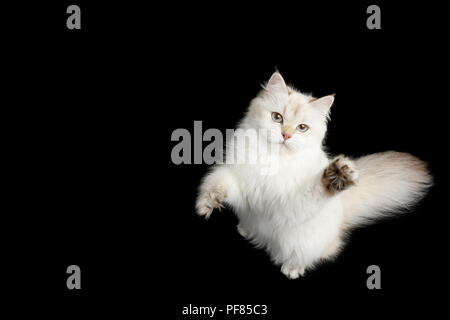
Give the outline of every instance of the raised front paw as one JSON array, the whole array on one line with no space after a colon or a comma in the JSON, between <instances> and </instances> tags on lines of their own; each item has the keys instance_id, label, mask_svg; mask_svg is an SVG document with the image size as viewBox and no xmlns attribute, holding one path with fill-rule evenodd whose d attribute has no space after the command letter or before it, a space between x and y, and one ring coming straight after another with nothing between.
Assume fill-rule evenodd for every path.
<instances>
[{"instance_id":1,"label":"raised front paw","mask_svg":"<svg viewBox=\"0 0 450 320\"><path fill-rule=\"evenodd\" d=\"M220 186L216 186L208 190L202 191L197 198L196 207L197 214L201 216L206 216L204 217L208 219L214 209L218 209L220 212L223 207L223 201L226 196L225 190Z\"/></svg>"},{"instance_id":2,"label":"raised front paw","mask_svg":"<svg viewBox=\"0 0 450 320\"><path fill-rule=\"evenodd\" d=\"M358 174L353 162L349 159L341 155L335 158L328 166L324 171L322 178L322 183L326 191L331 194L342 191L346 189L350 186L355 184Z\"/></svg>"}]
</instances>

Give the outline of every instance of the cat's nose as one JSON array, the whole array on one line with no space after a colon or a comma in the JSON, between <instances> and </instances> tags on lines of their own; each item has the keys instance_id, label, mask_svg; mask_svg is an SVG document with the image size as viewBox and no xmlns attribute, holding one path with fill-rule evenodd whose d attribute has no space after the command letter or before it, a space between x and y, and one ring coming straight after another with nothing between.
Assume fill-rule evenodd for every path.
<instances>
[{"instance_id":1,"label":"cat's nose","mask_svg":"<svg viewBox=\"0 0 450 320\"><path fill-rule=\"evenodd\" d=\"M291 136L291 135L287 133L285 133L283 131L282 135L285 142L287 140L292 137Z\"/></svg>"}]
</instances>

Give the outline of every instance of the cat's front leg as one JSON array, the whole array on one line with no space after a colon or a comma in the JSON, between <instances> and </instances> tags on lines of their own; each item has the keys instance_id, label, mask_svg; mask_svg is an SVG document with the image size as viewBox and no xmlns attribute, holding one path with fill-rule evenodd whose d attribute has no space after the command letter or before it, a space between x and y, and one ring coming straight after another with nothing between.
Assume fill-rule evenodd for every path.
<instances>
[{"instance_id":1,"label":"cat's front leg","mask_svg":"<svg viewBox=\"0 0 450 320\"><path fill-rule=\"evenodd\" d=\"M325 169L322 176L321 181L324 188L329 195L333 195L346 189L355 184L358 177L358 172L355 167L354 163L348 158L342 155L340 155L332 160L329 165Z\"/></svg>"},{"instance_id":2,"label":"cat's front leg","mask_svg":"<svg viewBox=\"0 0 450 320\"><path fill-rule=\"evenodd\" d=\"M196 203L196 210L197 214L206 218L209 218L214 209L218 209L220 211L224 206L223 204L226 199L226 203L232 203L233 198L236 198L237 190L237 185L234 179L233 174L230 169L226 167L218 166L210 173L205 177L199 189L199 192Z\"/></svg>"},{"instance_id":3,"label":"cat's front leg","mask_svg":"<svg viewBox=\"0 0 450 320\"><path fill-rule=\"evenodd\" d=\"M209 190L206 190L200 194L197 200L196 206L197 212L200 216L204 216L208 219L214 209L218 209L220 212L223 207L223 203L222 203L226 196L226 191L222 186L218 185L210 188Z\"/></svg>"}]
</instances>

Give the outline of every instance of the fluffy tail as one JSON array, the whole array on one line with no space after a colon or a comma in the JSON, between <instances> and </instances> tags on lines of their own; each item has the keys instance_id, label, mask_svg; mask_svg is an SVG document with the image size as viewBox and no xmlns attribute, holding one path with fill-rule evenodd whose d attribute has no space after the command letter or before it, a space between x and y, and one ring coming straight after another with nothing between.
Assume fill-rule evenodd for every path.
<instances>
[{"instance_id":1,"label":"fluffy tail","mask_svg":"<svg viewBox=\"0 0 450 320\"><path fill-rule=\"evenodd\" d=\"M428 172L426 164L417 158L409 154L390 151L388 152L378 153L362 157L354 161L356 167L359 171L359 178L355 186L345 191L342 196L344 211L344 229L360 226L384 217L391 216L397 212L401 212L408 209L416 203L426 194L427 190L432 184L432 177Z\"/></svg>"}]
</instances>

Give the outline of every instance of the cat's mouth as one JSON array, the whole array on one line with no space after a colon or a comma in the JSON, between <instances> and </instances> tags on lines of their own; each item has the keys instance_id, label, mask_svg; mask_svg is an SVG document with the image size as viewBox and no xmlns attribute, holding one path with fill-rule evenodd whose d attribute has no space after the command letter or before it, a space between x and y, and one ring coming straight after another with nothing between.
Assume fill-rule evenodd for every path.
<instances>
[{"instance_id":1,"label":"cat's mouth","mask_svg":"<svg viewBox=\"0 0 450 320\"><path fill-rule=\"evenodd\" d=\"M286 141L281 141L280 144L282 147L283 148L289 149L289 150L291 149L290 145L291 144Z\"/></svg>"}]
</instances>

